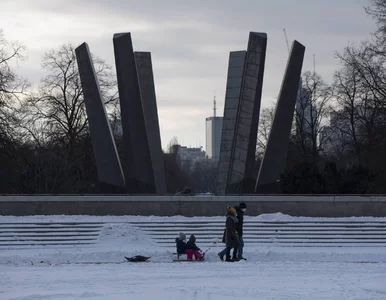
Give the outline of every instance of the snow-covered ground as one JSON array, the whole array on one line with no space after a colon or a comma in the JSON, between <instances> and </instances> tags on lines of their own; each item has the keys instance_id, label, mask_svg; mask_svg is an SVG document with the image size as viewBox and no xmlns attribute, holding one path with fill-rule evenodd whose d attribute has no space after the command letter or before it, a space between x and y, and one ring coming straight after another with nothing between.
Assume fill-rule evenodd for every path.
<instances>
[{"instance_id":1,"label":"snow-covered ground","mask_svg":"<svg viewBox=\"0 0 386 300\"><path fill-rule=\"evenodd\" d=\"M51 222L69 221L86 222L109 222L103 229L97 244L86 246L53 247L0 250L0 299L26 300L47 299L52 300L67 299L180 299L214 300L224 299L386 299L386 247L296 248L290 247L282 248L269 245L245 246L245 256L249 260L235 263L221 262L216 253L221 249L221 245L210 249L204 262L172 263L174 249L159 247L150 237L146 237L140 229L123 222L138 221L188 221L192 218L176 217L147 217L133 216L111 217L73 216L36 216L26 217L0 216L0 223L13 222L34 222L38 221ZM295 218L279 214L249 217L254 220L290 221L317 220L313 218ZM124 260L124 256L131 256L139 254L151 256L150 261L143 263L129 263ZM357 221L386 221L385 218L343 218L332 220ZM224 220L224 216L211 218ZM196 220L210 218L194 218Z\"/></svg>"}]
</instances>

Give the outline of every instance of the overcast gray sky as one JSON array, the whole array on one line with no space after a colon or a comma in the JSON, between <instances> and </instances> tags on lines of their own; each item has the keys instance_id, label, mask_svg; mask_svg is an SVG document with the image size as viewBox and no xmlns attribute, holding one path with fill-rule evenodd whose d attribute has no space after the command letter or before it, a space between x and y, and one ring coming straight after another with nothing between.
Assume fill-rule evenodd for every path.
<instances>
[{"instance_id":1,"label":"overcast gray sky","mask_svg":"<svg viewBox=\"0 0 386 300\"><path fill-rule=\"evenodd\" d=\"M340 66L334 55L335 51L340 51L350 42L368 39L375 28L373 20L365 14L363 7L368 4L368 0L200 0L193 1L150 0L1 0L0 25L7 39L20 41L26 44L28 60L21 63L17 72L37 84L43 75L40 63L45 52L62 44L70 42L77 46L86 40L92 52L113 66L114 60L112 38L115 32L131 32L135 50L152 52L162 142L164 149L173 136L177 136L181 144L188 146L205 146L205 118L211 115L214 92L217 96L218 116L223 114L228 57L230 51L245 50L250 31L264 32L268 34L267 54L263 90L263 107L270 105L278 94L288 55L283 29L286 29L290 43L295 39L307 46L303 70L313 70L313 54L316 54L316 70L328 82L332 81L333 72Z\"/></svg>"}]
</instances>

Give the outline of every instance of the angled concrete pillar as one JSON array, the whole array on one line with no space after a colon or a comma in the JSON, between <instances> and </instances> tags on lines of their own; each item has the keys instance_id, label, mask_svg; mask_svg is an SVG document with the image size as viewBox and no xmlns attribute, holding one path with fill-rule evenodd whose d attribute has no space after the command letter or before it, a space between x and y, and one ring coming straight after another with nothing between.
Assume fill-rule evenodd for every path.
<instances>
[{"instance_id":1,"label":"angled concrete pillar","mask_svg":"<svg viewBox=\"0 0 386 300\"><path fill-rule=\"evenodd\" d=\"M263 33L250 32L245 65L244 70L242 86L240 93L240 100L237 114L235 134L228 180L227 194L238 193L254 193L254 188L255 158L259 117L261 101L267 42L267 35Z\"/></svg>"},{"instance_id":2,"label":"angled concrete pillar","mask_svg":"<svg viewBox=\"0 0 386 300\"><path fill-rule=\"evenodd\" d=\"M157 194L167 194L163 153L161 143L159 123L156 98L154 79L152 66L151 53L149 52L134 52L135 59L139 83L144 117L152 165L156 190Z\"/></svg>"},{"instance_id":3,"label":"angled concrete pillar","mask_svg":"<svg viewBox=\"0 0 386 300\"><path fill-rule=\"evenodd\" d=\"M132 42L130 33L120 33L114 35L113 41L120 102L124 144L127 163L125 172L127 193L144 194L152 194L156 192L152 165L141 100L140 91L134 55Z\"/></svg>"},{"instance_id":4,"label":"angled concrete pillar","mask_svg":"<svg viewBox=\"0 0 386 300\"><path fill-rule=\"evenodd\" d=\"M246 51L236 51L234 52L230 52L228 67L225 101L224 107L223 122L218 169L217 182L216 186L217 194L224 195L226 190L228 181L228 175L230 167L235 131L237 111L240 100L240 95L246 55Z\"/></svg>"},{"instance_id":5,"label":"angled concrete pillar","mask_svg":"<svg viewBox=\"0 0 386 300\"><path fill-rule=\"evenodd\" d=\"M277 103L273 122L269 137L256 184L256 192L269 192L270 186L274 189L281 175L285 170L290 136L299 84L304 56L305 50L305 46L294 40L288 61L281 88Z\"/></svg>"},{"instance_id":6,"label":"angled concrete pillar","mask_svg":"<svg viewBox=\"0 0 386 300\"><path fill-rule=\"evenodd\" d=\"M260 108L267 41L267 35L263 33L250 32L247 51L231 52L229 63L227 87L224 112L223 126L218 175L217 193L221 195L224 194L235 194L250 193L254 191L255 156L258 124Z\"/></svg>"},{"instance_id":7,"label":"angled concrete pillar","mask_svg":"<svg viewBox=\"0 0 386 300\"><path fill-rule=\"evenodd\" d=\"M75 50L86 109L89 123L92 142L96 163L100 189L103 193L123 193L125 190L125 184L124 177L119 158L113 137L103 101L101 95L99 87L88 46L85 42Z\"/></svg>"}]
</instances>

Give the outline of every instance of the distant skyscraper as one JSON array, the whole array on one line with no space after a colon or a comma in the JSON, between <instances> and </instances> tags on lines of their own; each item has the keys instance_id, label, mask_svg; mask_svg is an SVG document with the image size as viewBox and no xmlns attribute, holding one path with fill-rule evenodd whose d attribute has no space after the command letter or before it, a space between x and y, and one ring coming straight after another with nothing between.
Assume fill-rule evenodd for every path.
<instances>
[{"instance_id":1,"label":"distant skyscraper","mask_svg":"<svg viewBox=\"0 0 386 300\"><path fill-rule=\"evenodd\" d=\"M299 88L297 97L296 102L296 131L297 135L301 135L308 136L312 135L314 133L312 131L317 122L317 114L316 107L312 103L311 96L309 90L303 87L302 78L300 78Z\"/></svg>"},{"instance_id":2,"label":"distant skyscraper","mask_svg":"<svg viewBox=\"0 0 386 300\"><path fill-rule=\"evenodd\" d=\"M216 100L214 96L214 98L213 116L211 117L206 118L206 153L208 157L214 160L218 161L220 153L221 137L222 131L223 117L217 117L216 114Z\"/></svg>"}]
</instances>

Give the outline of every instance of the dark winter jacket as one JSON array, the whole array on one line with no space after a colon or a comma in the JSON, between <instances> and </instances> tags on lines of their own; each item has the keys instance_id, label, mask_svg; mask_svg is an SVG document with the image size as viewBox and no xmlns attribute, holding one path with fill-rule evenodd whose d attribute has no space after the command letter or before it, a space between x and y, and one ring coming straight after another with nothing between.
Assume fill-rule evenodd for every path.
<instances>
[{"instance_id":1,"label":"dark winter jacket","mask_svg":"<svg viewBox=\"0 0 386 300\"><path fill-rule=\"evenodd\" d=\"M226 245L228 247L233 247L231 248L237 247L240 245L236 230L236 224L238 221L236 217L232 215L228 214L226 218L226 227L224 232L223 241Z\"/></svg>"},{"instance_id":2,"label":"dark winter jacket","mask_svg":"<svg viewBox=\"0 0 386 300\"><path fill-rule=\"evenodd\" d=\"M200 248L198 248L194 241L189 240L187 243L187 249L192 249L194 251L200 251Z\"/></svg>"},{"instance_id":3,"label":"dark winter jacket","mask_svg":"<svg viewBox=\"0 0 386 300\"><path fill-rule=\"evenodd\" d=\"M236 224L236 230L239 236L242 236L243 234L243 227L244 213L238 206L233 207L236 209L238 222Z\"/></svg>"},{"instance_id":4,"label":"dark winter jacket","mask_svg":"<svg viewBox=\"0 0 386 300\"><path fill-rule=\"evenodd\" d=\"M175 239L176 243L177 253L180 254L184 254L186 253L187 245L182 239L181 241L178 237Z\"/></svg>"}]
</instances>

